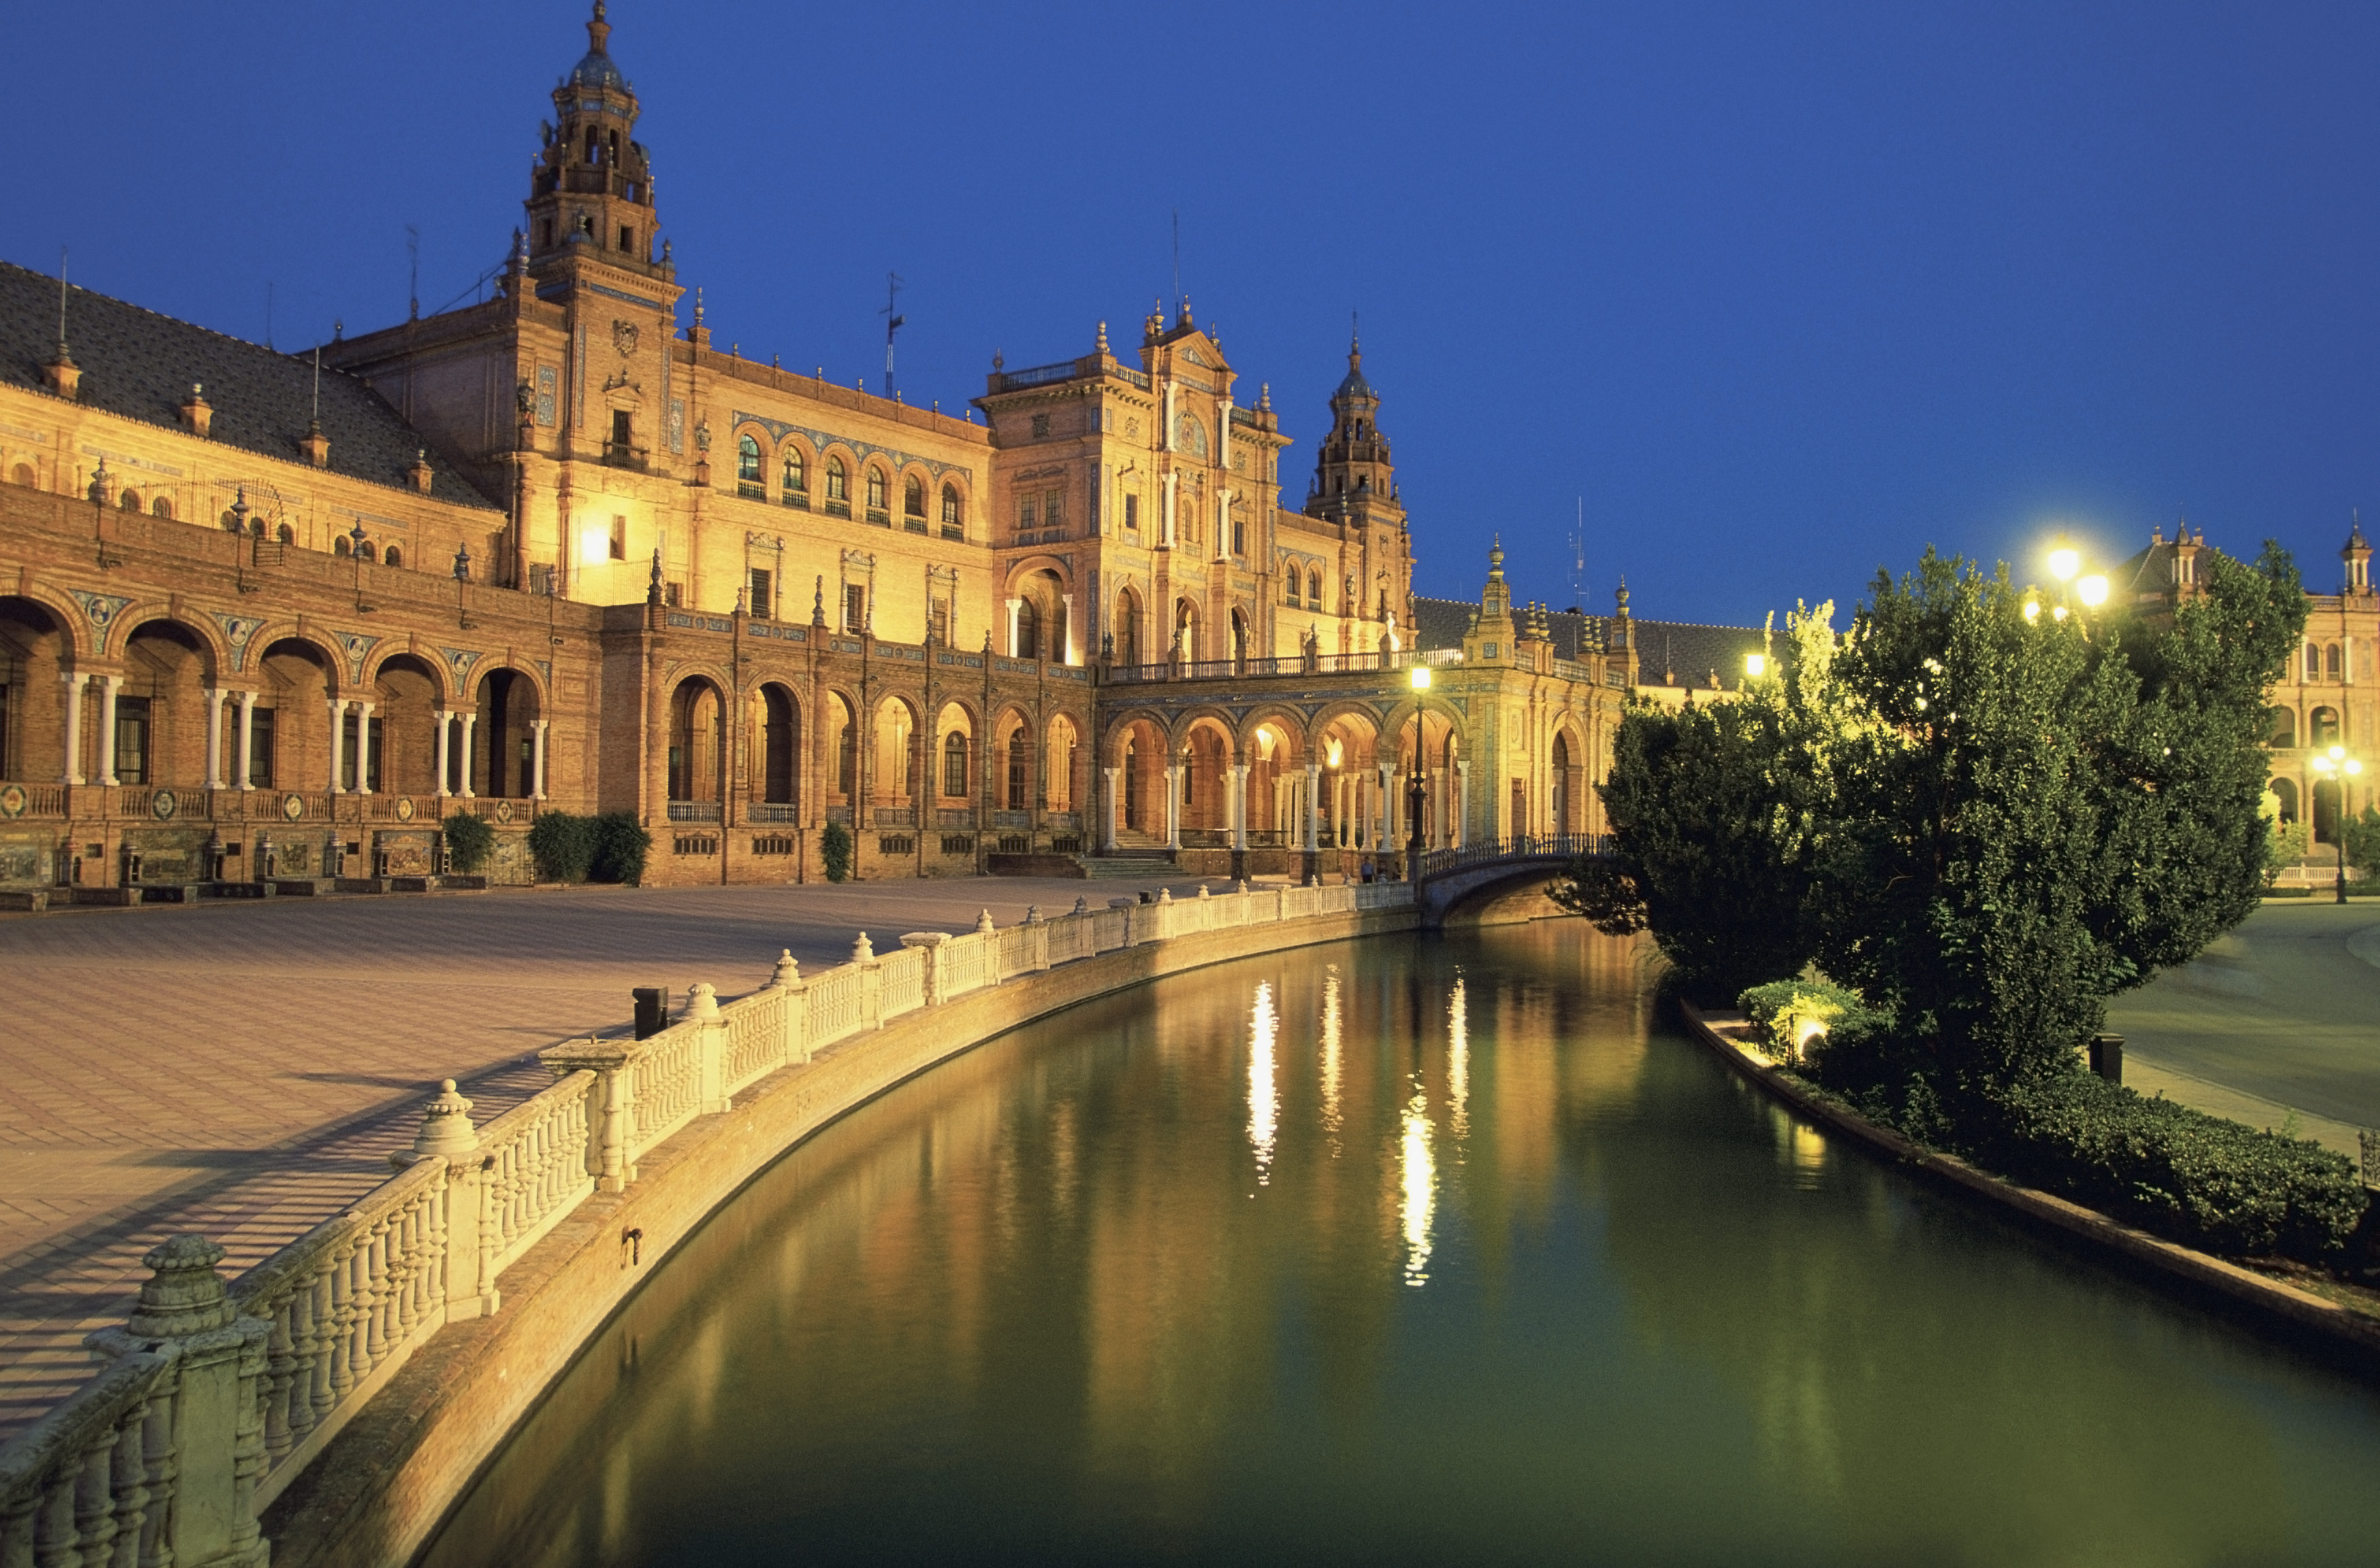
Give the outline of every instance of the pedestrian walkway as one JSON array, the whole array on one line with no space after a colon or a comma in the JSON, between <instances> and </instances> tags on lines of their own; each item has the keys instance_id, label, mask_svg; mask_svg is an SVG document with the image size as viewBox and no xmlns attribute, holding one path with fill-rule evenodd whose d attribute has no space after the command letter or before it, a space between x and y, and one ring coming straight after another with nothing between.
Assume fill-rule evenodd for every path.
<instances>
[{"instance_id":1,"label":"pedestrian walkway","mask_svg":"<svg viewBox=\"0 0 2380 1568\"><path fill-rule=\"evenodd\" d=\"M2353 1156L2356 1128L2380 1127L2380 904L2270 900L2194 961L2112 1003L2107 1027L2126 1036L2127 1082L2136 1088L2277 1131L2286 1125Z\"/></svg>"},{"instance_id":2,"label":"pedestrian walkway","mask_svg":"<svg viewBox=\"0 0 2380 1568\"><path fill-rule=\"evenodd\" d=\"M1106 881L972 879L764 888L584 889L77 910L0 919L0 980L8 1013L0 1035L0 1440L88 1377L82 1334L122 1320L142 1277L140 1255L171 1234L201 1230L227 1247L226 1272L237 1273L386 1179L390 1155L410 1146L422 1101L443 1077L458 1078L484 1121L548 1081L531 1053L564 1038L627 1031L633 986L712 983L725 998L765 985L782 949L810 968L844 962L860 930L884 951L907 930L966 930L987 906L999 924L1015 924L1034 903L1050 914L1164 886L1187 893L1196 881Z\"/></svg>"}]
</instances>

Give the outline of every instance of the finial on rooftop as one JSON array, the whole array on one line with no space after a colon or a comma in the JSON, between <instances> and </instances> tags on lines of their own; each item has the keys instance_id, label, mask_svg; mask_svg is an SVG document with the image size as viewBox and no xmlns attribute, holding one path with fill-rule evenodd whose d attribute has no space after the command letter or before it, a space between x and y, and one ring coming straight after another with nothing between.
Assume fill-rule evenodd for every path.
<instances>
[{"instance_id":1,"label":"finial on rooftop","mask_svg":"<svg viewBox=\"0 0 2380 1568\"><path fill-rule=\"evenodd\" d=\"M1492 536L1489 554L1490 578L1500 580L1503 575L1504 553L1500 547L1500 532Z\"/></svg>"},{"instance_id":2,"label":"finial on rooftop","mask_svg":"<svg viewBox=\"0 0 2380 1568\"><path fill-rule=\"evenodd\" d=\"M1260 383L1261 387L1258 407L1260 411L1270 411L1269 386L1269 382Z\"/></svg>"},{"instance_id":3,"label":"finial on rooftop","mask_svg":"<svg viewBox=\"0 0 2380 1568\"><path fill-rule=\"evenodd\" d=\"M657 606L662 603L662 568L661 549L657 546L652 553L647 603L650 606Z\"/></svg>"},{"instance_id":4,"label":"finial on rooftop","mask_svg":"<svg viewBox=\"0 0 2380 1568\"><path fill-rule=\"evenodd\" d=\"M1096 337L1095 351L1102 356L1110 352L1107 332L1107 322L1103 320L1099 322Z\"/></svg>"},{"instance_id":5,"label":"finial on rooftop","mask_svg":"<svg viewBox=\"0 0 2380 1568\"><path fill-rule=\"evenodd\" d=\"M606 6L603 0L595 0L590 19L586 25L591 52L601 54L607 51L608 37L611 30L606 19Z\"/></svg>"},{"instance_id":6,"label":"finial on rooftop","mask_svg":"<svg viewBox=\"0 0 2380 1568\"><path fill-rule=\"evenodd\" d=\"M697 297L692 322L698 328L703 327L705 321L705 310L702 288L698 286L696 291Z\"/></svg>"}]
</instances>

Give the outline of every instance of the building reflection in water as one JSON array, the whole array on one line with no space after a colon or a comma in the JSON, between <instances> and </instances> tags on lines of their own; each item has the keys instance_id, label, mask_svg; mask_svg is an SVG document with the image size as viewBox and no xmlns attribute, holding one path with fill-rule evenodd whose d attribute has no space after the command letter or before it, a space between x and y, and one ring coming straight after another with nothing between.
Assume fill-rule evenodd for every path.
<instances>
[{"instance_id":1,"label":"building reflection in water","mask_svg":"<svg viewBox=\"0 0 2380 1568\"><path fill-rule=\"evenodd\" d=\"M1260 982L1257 987L1251 1015L1248 1075L1248 1136L1255 1152L1258 1185L1269 1185L1278 1126L1279 1099L1276 1078L1276 1043L1279 1022L1270 982Z\"/></svg>"},{"instance_id":2,"label":"building reflection in water","mask_svg":"<svg viewBox=\"0 0 2380 1568\"><path fill-rule=\"evenodd\" d=\"M1436 1175L1427 1094L1418 1072L1413 1078L1413 1093L1402 1112L1401 1148L1398 1170L1402 1198L1401 1218L1404 1246L1403 1282L1415 1289L1427 1282L1436 1197Z\"/></svg>"},{"instance_id":3,"label":"building reflection in water","mask_svg":"<svg viewBox=\"0 0 2380 1568\"><path fill-rule=\"evenodd\" d=\"M1457 1163L1461 1162L1461 1149L1469 1133L1468 1096L1469 1083L1469 1039L1466 984L1458 967L1448 1003L1449 1034L1448 1075L1450 1107L1450 1129L1457 1146Z\"/></svg>"},{"instance_id":4,"label":"building reflection in water","mask_svg":"<svg viewBox=\"0 0 2380 1568\"><path fill-rule=\"evenodd\" d=\"M1342 1065L1341 983L1336 964L1328 966L1324 976L1321 1023L1320 1071L1321 1078L1321 1122L1331 1158L1337 1159L1342 1152L1339 1137L1342 1125L1341 1086Z\"/></svg>"}]
</instances>

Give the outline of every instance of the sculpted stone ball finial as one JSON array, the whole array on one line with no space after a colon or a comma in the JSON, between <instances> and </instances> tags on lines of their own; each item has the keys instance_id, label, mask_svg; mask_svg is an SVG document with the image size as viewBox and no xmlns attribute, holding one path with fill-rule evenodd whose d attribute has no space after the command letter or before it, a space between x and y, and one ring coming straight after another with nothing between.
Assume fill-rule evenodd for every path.
<instances>
[{"instance_id":1,"label":"sculpted stone ball finial","mask_svg":"<svg viewBox=\"0 0 2380 1568\"><path fill-rule=\"evenodd\" d=\"M988 907L981 910L975 929L979 933L988 934L996 930Z\"/></svg>"},{"instance_id":2,"label":"sculpted stone ball finial","mask_svg":"<svg viewBox=\"0 0 2380 1568\"><path fill-rule=\"evenodd\" d=\"M1096 352L1104 355L1110 352L1107 333L1107 322L1103 320L1099 322L1096 342Z\"/></svg>"},{"instance_id":3,"label":"sculpted stone ball finial","mask_svg":"<svg viewBox=\"0 0 2380 1568\"><path fill-rule=\"evenodd\" d=\"M771 984L779 987L788 987L797 984L800 979L797 962L792 956L789 949L781 950L781 956L774 967Z\"/></svg>"},{"instance_id":4,"label":"sculpted stone ball finial","mask_svg":"<svg viewBox=\"0 0 2380 1568\"><path fill-rule=\"evenodd\" d=\"M225 1256L224 1248L202 1235L191 1234L175 1237L144 1255L142 1262L153 1274L140 1288L138 1307L129 1319L129 1331L136 1336L157 1339L189 1335L225 1327L232 1321L236 1313L215 1265Z\"/></svg>"},{"instance_id":5,"label":"sculpted stone ball finial","mask_svg":"<svg viewBox=\"0 0 2380 1568\"><path fill-rule=\"evenodd\" d=\"M875 954L868 934L864 930L858 934L852 950L852 962L872 962L875 958Z\"/></svg>"},{"instance_id":6,"label":"sculpted stone ball finial","mask_svg":"<svg viewBox=\"0 0 2380 1568\"><path fill-rule=\"evenodd\" d=\"M603 0L595 0L590 19L587 25L590 49L593 53L601 54L606 52L610 30L606 18L606 6Z\"/></svg>"},{"instance_id":7,"label":"sculpted stone ball finial","mask_svg":"<svg viewBox=\"0 0 2380 1568\"><path fill-rule=\"evenodd\" d=\"M411 1149L415 1158L459 1155L476 1149L480 1141L468 1115L474 1101L457 1092L455 1079L442 1080L440 1093L425 1105L422 1124Z\"/></svg>"}]
</instances>

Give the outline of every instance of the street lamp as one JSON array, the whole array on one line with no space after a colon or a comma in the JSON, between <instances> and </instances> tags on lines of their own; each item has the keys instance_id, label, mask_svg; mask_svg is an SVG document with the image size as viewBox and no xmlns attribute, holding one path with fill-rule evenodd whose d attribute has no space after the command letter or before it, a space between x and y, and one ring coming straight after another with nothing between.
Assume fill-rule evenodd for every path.
<instances>
[{"instance_id":1,"label":"street lamp","mask_svg":"<svg viewBox=\"0 0 2380 1568\"><path fill-rule=\"evenodd\" d=\"M2312 765L2316 773L2335 784L2338 791L2334 819L2333 833L2337 860L2336 898L2339 905L2348 903L2344 858L2344 838L2348 817L2345 779L2361 775L2362 766L2360 760L2348 756L2343 746L2332 745L2325 753L2314 756Z\"/></svg>"},{"instance_id":2,"label":"street lamp","mask_svg":"<svg viewBox=\"0 0 2380 1568\"><path fill-rule=\"evenodd\" d=\"M1423 697L1431 686L1432 672L1429 666L1416 662L1409 670L1410 686L1415 697L1414 738L1408 788L1409 836L1407 849L1407 882L1417 885L1420 881L1424 848L1423 829L1427 793L1422 757L1423 734L1421 719Z\"/></svg>"},{"instance_id":3,"label":"street lamp","mask_svg":"<svg viewBox=\"0 0 2380 1568\"><path fill-rule=\"evenodd\" d=\"M1745 656L1744 662L1747 679L1754 680L1762 678L1767 673L1767 656L1761 653L1752 653Z\"/></svg>"}]
</instances>

